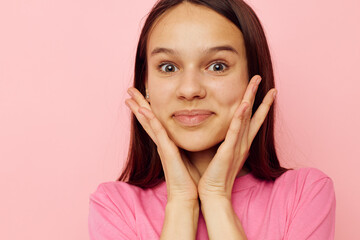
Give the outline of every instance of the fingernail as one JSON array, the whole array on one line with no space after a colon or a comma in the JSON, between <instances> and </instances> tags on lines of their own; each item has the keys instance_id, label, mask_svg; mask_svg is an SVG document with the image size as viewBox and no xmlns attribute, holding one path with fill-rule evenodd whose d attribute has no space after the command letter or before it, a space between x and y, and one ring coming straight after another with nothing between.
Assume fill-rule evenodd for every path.
<instances>
[{"instance_id":1,"label":"fingernail","mask_svg":"<svg viewBox=\"0 0 360 240\"><path fill-rule=\"evenodd\" d=\"M273 98L275 98L277 94L277 90L275 90L273 94Z\"/></svg>"},{"instance_id":2,"label":"fingernail","mask_svg":"<svg viewBox=\"0 0 360 240\"><path fill-rule=\"evenodd\" d=\"M125 103L129 108L130 106L129 102L128 104L129 99L127 99L126 98Z\"/></svg>"},{"instance_id":3,"label":"fingernail","mask_svg":"<svg viewBox=\"0 0 360 240\"><path fill-rule=\"evenodd\" d=\"M129 95L133 97L134 95L134 93L132 89L130 87L127 91Z\"/></svg>"},{"instance_id":4,"label":"fingernail","mask_svg":"<svg viewBox=\"0 0 360 240\"><path fill-rule=\"evenodd\" d=\"M253 85L253 93L257 93L256 92L258 88L258 84L257 83L254 87Z\"/></svg>"},{"instance_id":5,"label":"fingernail","mask_svg":"<svg viewBox=\"0 0 360 240\"><path fill-rule=\"evenodd\" d=\"M262 78L261 79L260 75L256 81L256 84L259 84L261 82Z\"/></svg>"}]
</instances>

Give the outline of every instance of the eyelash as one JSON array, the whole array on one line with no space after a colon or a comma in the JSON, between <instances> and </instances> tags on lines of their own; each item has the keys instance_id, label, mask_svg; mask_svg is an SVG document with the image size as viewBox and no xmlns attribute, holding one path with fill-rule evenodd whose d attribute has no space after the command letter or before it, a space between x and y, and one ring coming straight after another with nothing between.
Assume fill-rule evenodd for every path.
<instances>
[{"instance_id":1,"label":"eyelash","mask_svg":"<svg viewBox=\"0 0 360 240\"><path fill-rule=\"evenodd\" d=\"M162 66L163 67L167 65L171 65L177 69L178 69L175 65L175 64L168 62L164 62L158 65L158 71L165 74L170 74L173 72L167 72L162 70ZM215 61L217 62L213 62L209 67L217 64L221 64L224 68L224 70L218 71L213 71L217 73L222 73L226 71L226 69L227 71L229 66L225 63L220 61Z\"/></svg>"}]
</instances>

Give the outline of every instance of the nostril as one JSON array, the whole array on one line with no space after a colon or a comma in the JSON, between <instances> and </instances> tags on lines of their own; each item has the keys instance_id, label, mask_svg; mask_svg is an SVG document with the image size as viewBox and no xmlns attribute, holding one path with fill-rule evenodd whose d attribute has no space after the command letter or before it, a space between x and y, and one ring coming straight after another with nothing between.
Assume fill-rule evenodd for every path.
<instances>
[{"instance_id":1,"label":"nostril","mask_svg":"<svg viewBox=\"0 0 360 240\"><path fill-rule=\"evenodd\" d=\"M204 98L206 95L206 91L202 89L200 90L195 90L197 91L192 90L184 91L179 91L177 95L178 95L178 98L186 100L199 99Z\"/></svg>"}]
</instances>

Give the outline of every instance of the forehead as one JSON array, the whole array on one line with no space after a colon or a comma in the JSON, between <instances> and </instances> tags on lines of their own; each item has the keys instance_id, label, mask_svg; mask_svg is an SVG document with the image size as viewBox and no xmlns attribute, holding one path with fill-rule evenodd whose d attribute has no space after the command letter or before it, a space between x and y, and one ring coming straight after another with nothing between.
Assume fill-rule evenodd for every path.
<instances>
[{"instance_id":1,"label":"forehead","mask_svg":"<svg viewBox=\"0 0 360 240\"><path fill-rule=\"evenodd\" d=\"M163 47L175 49L180 52L188 50L194 51L198 51L218 45L229 45L236 49L240 53L244 53L244 45L242 33L232 22L225 17L212 10L207 7L184 2L167 11L155 21L150 31L147 43L147 53L151 52L154 48Z\"/></svg>"}]
</instances>

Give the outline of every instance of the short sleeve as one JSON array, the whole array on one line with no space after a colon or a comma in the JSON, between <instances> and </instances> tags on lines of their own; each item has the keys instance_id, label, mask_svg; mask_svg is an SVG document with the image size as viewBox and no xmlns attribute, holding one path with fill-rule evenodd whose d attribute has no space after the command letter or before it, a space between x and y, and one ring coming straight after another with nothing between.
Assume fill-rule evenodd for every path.
<instances>
[{"instance_id":1,"label":"short sleeve","mask_svg":"<svg viewBox=\"0 0 360 240\"><path fill-rule=\"evenodd\" d=\"M318 170L314 169L312 171L308 172L303 181L299 180L297 186L297 195L293 210L289 220L289 225L284 239L294 240L299 239L303 240L307 239L314 240L329 240L334 239L335 227L335 207L336 203L333 183L331 179Z\"/></svg>"},{"instance_id":2,"label":"short sleeve","mask_svg":"<svg viewBox=\"0 0 360 240\"><path fill-rule=\"evenodd\" d=\"M88 224L90 240L133 240L138 239L135 231L134 226L131 226L131 218L134 219L134 218L128 216L132 214L130 209L126 209L127 205L126 203L114 203L115 199L109 196L107 189L105 187L106 185L104 183L99 185L96 191L90 195L89 206ZM125 209L120 209L118 205L123 205ZM122 199L120 198L115 200Z\"/></svg>"}]
</instances>

